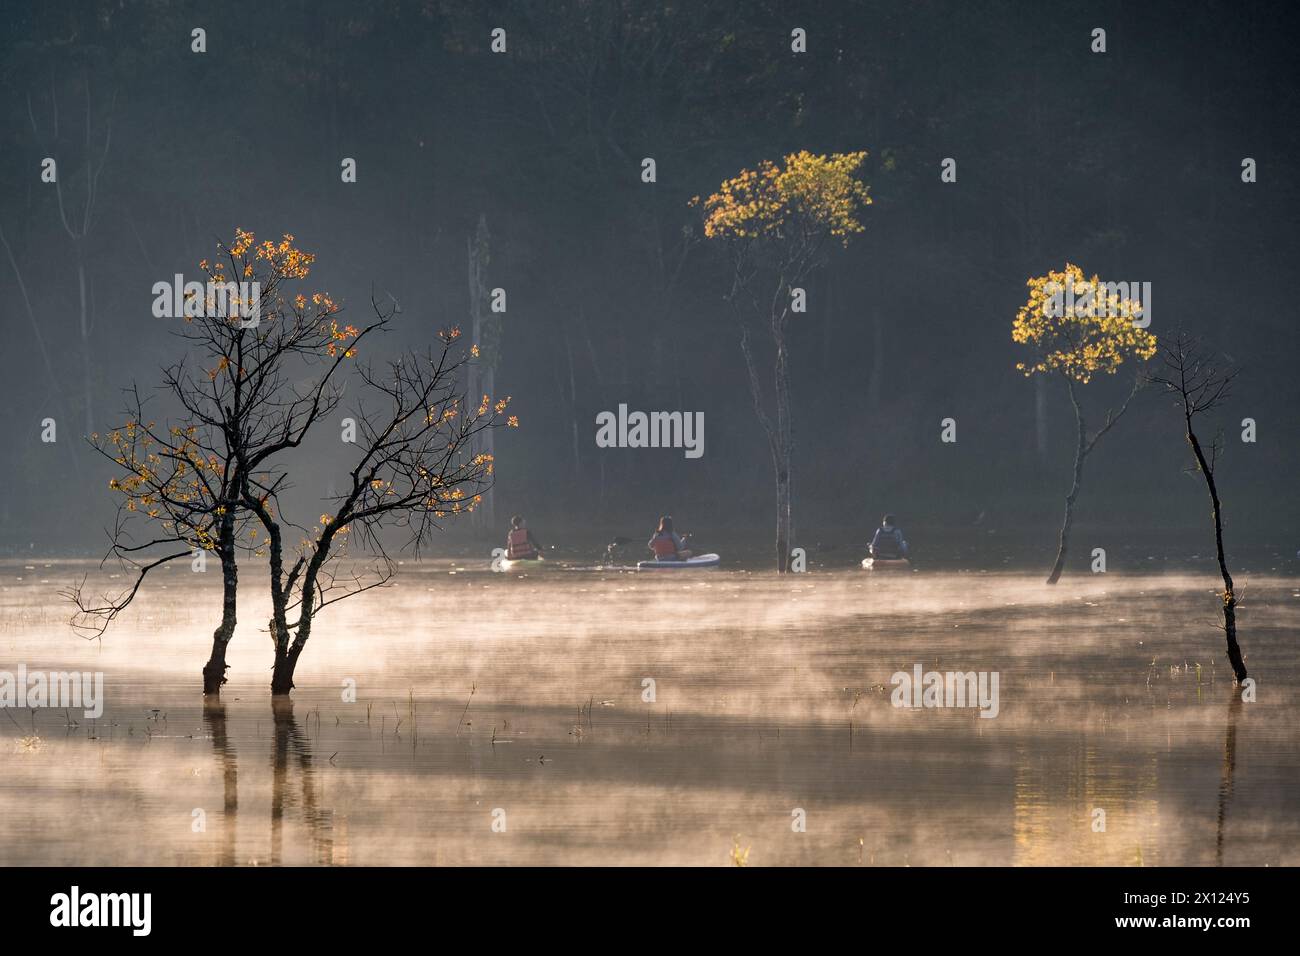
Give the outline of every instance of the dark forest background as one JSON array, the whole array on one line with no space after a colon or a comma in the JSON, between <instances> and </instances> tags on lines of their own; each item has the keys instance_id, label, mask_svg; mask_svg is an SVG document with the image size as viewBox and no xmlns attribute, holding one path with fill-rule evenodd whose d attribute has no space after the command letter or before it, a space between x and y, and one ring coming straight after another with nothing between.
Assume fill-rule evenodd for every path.
<instances>
[{"instance_id":1,"label":"dark forest background","mask_svg":"<svg viewBox=\"0 0 1300 956\"><path fill-rule=\"evenodd\" d=\"M488 285L508 290L496 384L523 424L498 436L497 516L525 511L545 542L607 533L642 534L666 510L725 552L728 536L767 536L774 521L771 464L747 391L735 324L723 301L729 275L686 203L744 167L791 152L868 150L866 231L817 275L793 335L796 544L861 540L888 509L934 549L992 531L1033 540L1049 558L1072 463L1073 419L1062 385L1023 378L1009 328L1029 278L1071 261L1108 279L1152 282L1154 333L1188 325L1245 369L1221 418L1227 445L1221 472L1230 544L1297 548L1296 272L1300 98L1294 79L1297 16L1294 3L916 2L520 2L8 3L0 16L0 299L0 485L0 550L97 552L116 500L80 435L118 422L121 386L152 383L182 345L151 312L152 283L187 273L238 225L268 239L290 231L317 259L310 284L344 302L346 318L367 315L372 285L403 305L388 350L430 342L439 326L468 323L467 241L482 216L492 237ZM1208 505L1167 398L1145 394L1089 461L1078 520L1130 546L1172 537L1207 546ZM706 454L691 461L678 450L606 450L595 447L595 414L626 401L632 409L705 412ZM327 493L347 451L327 429L305 453L313 465L297 484L303 502ZM42 157L56 156L71 232L39 174ZM1113 380L1084 389L1095 419L1126 383ZM503 527L455 529L448 547L505 534ZM957 418L958 443L940 443L940 419ZM59 442L41 444L39 421L58 419ZM1241 418L1258 420L1258 444L1239 441ZM508 54L488 51L492 28L507 29ZM340 183L342 158L357 159L358 183ZM790 52L792 28L808 30L808 53ZM207 29L207 54L190 52L190 30ZM1092 28L1106 28L1108 53L1090 52ZM958 160L958 182L940 182L942 158ZM658 182L641 183L641 158L656 159ZM1241 182L1242 158L1258 161L1258 183ZM87 278L84 326L78 272Z\"/></svg>"}]
</instances>

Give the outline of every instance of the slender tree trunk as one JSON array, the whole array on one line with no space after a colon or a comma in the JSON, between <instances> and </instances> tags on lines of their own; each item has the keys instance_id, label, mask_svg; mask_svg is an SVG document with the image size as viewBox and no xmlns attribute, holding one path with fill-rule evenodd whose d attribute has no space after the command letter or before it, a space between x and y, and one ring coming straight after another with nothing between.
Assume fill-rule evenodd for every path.
<instances>
[{"instance_id":1,"label":"slender tree trunk","mask_svg":"<svg viewBox=\"0 0 1300 956\"><path fill-rule=\"evenodd\" d=\"M288 666L287 679L283 679L284 670L290 653L290 637L285 606L285 599L282 588L273 585L273 615L269 622L269 628L273 643L274 657L272 688L273 694L283 693L287 694L292 688L292 667ZM280 580L277 573L273 580ZM281 686L284 690L276 690Z\"/></svg>"},{"instance_id":2,"label":"slender tree trunk","mask_svg":"<svg viewBox=\"0 0 1300 956\"><path fill-rule=\"evenodd\" d=\"M784 331L779 325L774 325L774 337L776 348L775 382L777 417L775 453L776 461L777 520L776 543L778 571L785 574L789 569L792 540L792 435L787 348Z\"/></svg>"},{"instance_id":3,"label":"slender tree trunk","mask_svg":"<svg viewBox=\"0 0 1300 956\"><path fill-rule=\"evenodd\" d=\"M243 503L257 513L268 535L269 575L272 604L272 616L269 621L269 630L273 644L274 658L272 687L274 694L287 694L292 688L292 667L289 666L287 679L283 677L285 665L290 651L290 635L287 617L288 591L301 566L296 564L287 581L283 569L283 541L280 526L271 516L265 502L260 500L245 487L243 494Z\"/></svg>"},{"instance_id":4,"label":"slender tree trunk","mask_svg":"<svg viewBox=\"0 0 1300 956\"><path fill-rule=\"evenodd\" d=\"M1186 415L1187 439L1192 447L1201 472L1205 479L1211 500L1215 531L1217 558L1224 586L1222 601L1227 653L1237 681L1242 683L1248 675L1237 639L1235 611L1236 605L1234 583L1226 564L1223 544L1221 510L1221 505L1212 469L1206 459L1199 441L1192 428L1190 414Z\"/></svg>"},{"instance_id":5,"label":"slender tree trunk","mask_svg":"<svg viewBox=\"0 0 1300 956\"><path fill-rule=\"evenodd\" d=\"M1072 487L1066 498L1063 522L1060 532L1057 556L1046 583L1054 585L1058 582L1061 576L1066 558L1075 502L1079 493L1084 462L1088 452L1085 420L1073 389L1073 384L1069 383L1070 396L1075 411L1077 426L1077 442L1073 473Z\"/></svg>"},{"instance_id":6,"label":"slender tree trunk","mask_svg":"<svg viewBox=\"0 0 1300 956\"><path fill-rule=\"evenodd\" d=\"M494 480L482 492L482 499L476 510L482 509L484 524L495 533L496 524ZM490 456L495 460L495 431L491 428L485 428L476 436L481 452ZM483 393L488 394L494 403L498 400L495 387L495 369L490 365L482 371Z\"/></svg>"},{"instance_id":7,"label":"slender tree trunk","mask_svg":"<svg viewBox=\"0 0 1300 956\"><path fill-rule=\"evenodd\" d=\"M483 395L488 395L495 402L494 368L498 358L501 322L487 312L488 291L485 274L490 260L489 234L485 217L481 213L475 234L467 240L468 252L468 276L473 342L481 347L481 355L470 367L471 386L470 397L475 402ZM493 490L489 486L484 493L471 521L480 527L490 529L495 525ZM492 429L485 429L474 438L474 446L479 453L494 455L495 450ZM494 333L487 342L487 327L490 323Z\"/></svg>"},{"instance_id":8,"label":"slender tree trunk","mask_svg":"<svg viewBox=\"0 0 1300 956\"><path fill-rule=\"evenodd\" d=\"M780 304L791 285L783 271L776 282L770 306L769 329L774 349L774 381L776 420L771 419L764 408L763 391L750 342L750 327L741 319L741 350L745 360L753 407L766 436L774 464L777 506L776 537L775 543L778 573L789 571L793 528L792 492L793 484L793 467L792 412L786 326L789 306ZM733 304L742 287L739 270L731 294Z\"/></svg>"},{"instance_id":9,"label":"slender tree trunk","mask_svg":"<svg viewBox=\"0 0 1300 956\"><path fill-rule=\"evenodd\" d=\"M0 229L0 245L3 245L14 274L29 321L43 361L51 394L53 395L59 419L72 420L64 416L64 391L54 370L46 343L29 297L22 272L2 229ZM81 473L81 463L77 451L81 443L71 442L60 443L69 455L74 472L79 479Z\"/></svg>"},{"instance_id":10,"label":"slender tree trunk","mask_svg":"<svg viewBox=\"0 0 1300 956\"><path fill-rule=\"evenodd\" d=\"M93 417L94 411L92 377L91 337L90 320L88 309L87 280L82 245L79 239L75 244L76 250L80 311L79 331L81 342L85 435L89 436L95 431Z\"/></svg>"},{"instance_id":11,"label":"slender tree trunk","mask_svg":"<svg viewBox=\"0 0 1300 956\"><path fill-rule=\"evenodd\" d=\"M753 406L767 440L774 467L777 495L776 555L778 571L784 572L788 565L789 519L789 468L788 449L784 453L779 438L779 426L773 424L764 408L758 371L750 343L748 327L742 325L740 345L746 364ZM778 394L780 389L781 376L778 371Z\"/></svg>"},{"instance_id":12,"label":"slender tree trunk","mask_svg":"<svg viewBox=\"0 0 1300 956\"><path fill-rule=\"evenodd\" d=\"M295 687L293 679L297 662L310 629L310 611L305 597L300 610L300 618L296 635L292 641L286 618L284 593L273 594L274 614L271 624L275 650L271 689L273 695L288 695Z\"/></svg>"},{"instance_id":13,"label":"slender tree trunk","mask_svg":"<svg viewBox=\"0 0 1300 956\"><path fill-rule=\"evenodd\" d=\"M1041 461L1047 457L1048 445L1047 384L1042 376L1035 376L1034 382L1035 388L1035 445L1036 451Z\"/></svg>"},{"instance_id":14,"label":"slender tree trunk","mask_svg":"<svg viewBox=\"0 0 1300 956\"><path fill-rule=\"evenodd\" d=\"M276 652L272 677L272 696L288 695L294 688L294 676L297 662L310 637L315 608L315 584L320 568L328 557L330 546L328 529L318 544L316 553L303 572L298 610L299 615L292 642L288 641L287 629L277 636Z\"/></svg>"},{"instance_id":15,"label":"slender tree trunk","mask_svg":"<svg viewBox=\"0 0 1300 956\"><path fill-rule=\"evenodd\" d=\"M788 572L790 557L790 495L789 472L784 468L789 467L785 461L778 460L776 467L776 493L777 501L776 554L778 573Z\"/></svg>"},{"instance_id":16,"label":"slender tree trunk","mask_svg":"<svg viewBox=\"0 0 1300 956\"><path fill-rule=\"evenodd\" d=\"M226 648L233 636L236 624L236 613L238 578L238 570L233 545L223 528L220 554L223 580L223 609L221 622L214 633L210 657L203 669L203 692L205 696L219 695L221 687L226 681ZM233 525L229 531L233 536Z\"/></svg>"},{"instance_id":17,"label":"slender tree trunk","mask_svg":"<svg viewBox=\"0 0 1300 956\"><path fill-rule=\"evenodd\" d=\"M302 634L300 624L300 632L298 637L287 646L277 645L276 655L273 667L272 684L271 690L273 695L289 695L295 686L293 678L298 660L306 642Z\"/></svg>"}]
</instances>

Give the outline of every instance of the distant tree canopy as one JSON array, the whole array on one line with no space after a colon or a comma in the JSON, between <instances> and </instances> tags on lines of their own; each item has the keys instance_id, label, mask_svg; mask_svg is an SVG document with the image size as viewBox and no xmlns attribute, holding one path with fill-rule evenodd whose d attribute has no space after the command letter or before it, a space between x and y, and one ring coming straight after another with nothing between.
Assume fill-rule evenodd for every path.
<instances>
[{"instance_id":1,"label":"distant tree canopy","mask_svg":"<svg viewBox=\"0 0 1300 956\"><path fill-rule=\"evenodd\" d=\"M1029 298L1020 309L1012 325L1012 341L1030 347L1036 354L1034 361L1018 363L1016 367L1027 375L1058 371L1077 383L1087 384L1096 373L1114 374L1126 359L1149 360L1157 350L1156 336L1134 324L1144 313L1142 302L1126 297L1128 283L1103 283L1098 275L1087 277L1079 266L1067 263L1064 269L1028 279Z\"/></svg>"},{"instance_id":2,"label":"distant tree canopy","mask_svg":"<svg viewBox=\"0 0 1300 956\"><path fill-rule=\"evenodd\" d=\"M872 203L867 185L855 177L867 156L866 151L817 155L805 150L785 156L782 165L764 159L754 170L746 169L721 184L718 190L702 201L706 238L807 242L833 236L847 246L850 236L865 231L859 217L861 207ZM692 205L702 203L698 196L692 199Z\"/></svg>"}]
</instances>

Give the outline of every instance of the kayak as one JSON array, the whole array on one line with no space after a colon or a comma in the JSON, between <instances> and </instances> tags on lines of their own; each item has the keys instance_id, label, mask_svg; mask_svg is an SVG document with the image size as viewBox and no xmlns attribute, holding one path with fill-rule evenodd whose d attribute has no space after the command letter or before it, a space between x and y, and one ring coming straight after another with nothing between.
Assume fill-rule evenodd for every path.
<instances>
[{"instance_id":1,"label":"kayak","mask_svg":"<svg viewBox=\"0 0 1300 956\"><path fill-rule=\"evenodd\" d=\"M529 559L502 559L499 564L500 570L504 572L536 570L543 570L553 565L541 557Z\"/></svg>"},{"instance_id":2,"label":"kayak","mask_svg":"<svg viewBox=\"0 0 1300 956\"><path fill-rule=\"evenodd\" d=\"M880 559L868 557L861 562L864 570L881 572L888 571L906 571L911 569L910 561L906 558L894 559Z\"/></svg>"},{"instance_id":3,"label":"kayak","mask_svg":"<svg viewBox=\"0 0 1300 956\"><path fill-rule=\"evenodd\" d=\"M662 561L657 559L637 562L637 570L676 570L709 568L719 566L721 557L715 553L710 553L689 558L685 560L666 560Z\"/></svg>"}]
</instances>

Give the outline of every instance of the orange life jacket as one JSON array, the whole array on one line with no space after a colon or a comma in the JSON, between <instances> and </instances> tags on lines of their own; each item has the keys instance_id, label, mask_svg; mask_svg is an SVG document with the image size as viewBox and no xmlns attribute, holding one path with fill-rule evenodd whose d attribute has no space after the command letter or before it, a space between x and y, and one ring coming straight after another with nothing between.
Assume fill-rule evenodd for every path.
<instances>
[{"instance_id":1,"label":"orange life jacket","mask_svg":"<svg viewBox=\"0 0 1300 956\"><path fill-rule=\"evenodd\" d=\"M656 559L672 559L677 557L677 549L672 534L662 533L657 533L652 540L652 549L655 555Z\"/></svg>"},{"instance_id":2,"label":"orange life jacket","mask_svg":"<svg viewBox=\"0 0 1300 956\"><path fill-rule=\"evenodd\" d=\"M512 529L508 536L507 557L510 561L535 557L537 553L529 540L527 528Z\"/></svg>"}]
</instances>

